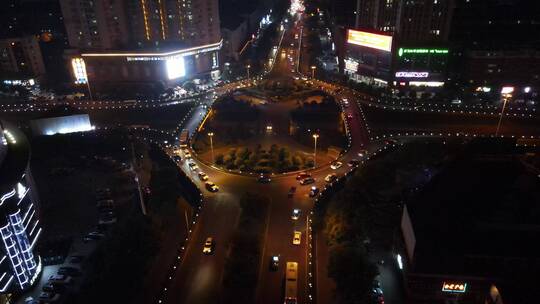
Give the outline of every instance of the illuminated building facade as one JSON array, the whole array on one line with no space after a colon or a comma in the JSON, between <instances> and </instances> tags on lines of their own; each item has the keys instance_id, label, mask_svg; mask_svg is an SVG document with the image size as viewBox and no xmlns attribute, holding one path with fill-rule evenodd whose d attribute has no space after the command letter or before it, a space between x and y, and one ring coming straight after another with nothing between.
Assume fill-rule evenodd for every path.
<instances>
[{"instance_id":1,"label":"illuminated building facade","mask_svg":"<svg viewBox=\"0 0 540 304\"><path fill-rule=\"evenodd\" d=\"M119 85L127 87L166 87L186 79L209 75L216 77L219 73L219 53L221 41L218 0L61 0L70 46L75 49L66 52L74 82L78 84L89 83L92 91L106 91Z\"/></svg>"},{"instance_id":2,"label":"illuminated building facade","mask_svg":"<svg viewBox=\"0 0 540 304\"><path fill-rule=\"evenodd\" d=\"M39 202L29 167L30 150L28 142L22 133L9 125L3 124L0 120L0 233L2 240L0 247L0 296L14 292L28 289L35 281L41 270L41 260L34 250L41 231L39 224L38 207Z\"/></svg>"}]
</instances>

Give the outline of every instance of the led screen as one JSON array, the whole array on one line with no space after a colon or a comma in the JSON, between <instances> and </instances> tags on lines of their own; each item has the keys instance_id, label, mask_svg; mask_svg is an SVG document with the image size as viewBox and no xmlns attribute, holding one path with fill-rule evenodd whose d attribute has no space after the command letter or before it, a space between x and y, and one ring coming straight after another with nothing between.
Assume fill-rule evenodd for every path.
<instances>
[{"instance_id":1,"label":"led screen","mask_svg":"<svg viewBox=\"0 0 540 304\"><path fill-rule=\"evenodd\" d=\"M392 41L392 36L389 36L360 31L352 30L348 29L348 36L347 41L348 43L372 48L389 52L391 51Z\"/></svg>"},{"instance_id":2,"label":"led screen","mask_svg":"<svg viewBox=\"0 0 540 304\"><path fill-rule=\"evenodd\" d=\"M185 68L184 59L181 55L176 57L169 58L166 60L166 64L168 79L172 80L173 79L179 78L185 76Z\"/></svg>"}]
</instances>

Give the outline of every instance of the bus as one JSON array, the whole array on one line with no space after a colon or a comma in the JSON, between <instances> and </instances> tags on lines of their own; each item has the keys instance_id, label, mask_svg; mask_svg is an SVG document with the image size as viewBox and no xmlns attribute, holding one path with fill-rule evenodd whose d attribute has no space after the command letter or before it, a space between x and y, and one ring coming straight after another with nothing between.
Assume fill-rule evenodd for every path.
<instances>
[{"instance_id":1,"label":"bus","mask_svg":"<svg viewBox=\"0 0 540 304\"><path fill-rule=\"evenodd\" d=\"M297 304L297 281L298 273L297 275L298 267L298 262L286 262L285 289L284 304Z\"/></svg>"}]
</instances>

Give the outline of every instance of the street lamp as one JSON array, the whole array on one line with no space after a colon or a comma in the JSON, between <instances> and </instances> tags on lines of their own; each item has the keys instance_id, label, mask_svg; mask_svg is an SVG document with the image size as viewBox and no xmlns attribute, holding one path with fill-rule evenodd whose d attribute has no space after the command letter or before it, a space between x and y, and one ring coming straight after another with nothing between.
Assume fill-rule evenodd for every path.
<instances>
[{"instance_id":1,"label":"street lamp","mask_svg":"<svg viewBox=\"0 0 540 304\"><path fill-rule=\"evenodd\" d=\"M316 69L316 66L311 66L311 71L312 71L311 76L312 80L314 78L314 74Z\"/></svg>"},{"instance_id":2,"label":"street lamp","mask_svg":"<svg viewBox=\"0 0 540 304\"><path fill-rule=\"evenodd\" d=\"M246 64L247 72L247 78L249 82L250 76L250 69L251 67L249 63L247 66Z\"/></svg>"},{"instance_id":3,"label":"street lamp","mask_svg":"<svg viewBox=\"0 0 540 304\"><path fill-rule=\"evenodd\" d=\"M314 134L312 135L314 139L314 169L316 166L316 154L317 144L317 140L319 137L319 135L318 134Z\"/></svg>"},{"instance_id":4,"label":"street lamp","mask_svg":"<svg viewBox=\"0 0 540 304\"><path fill-rule=\"evenodd\" d=\"M501 124L505 109L508 97L504 97L503 100L503 105L498 122L496 130L496 133L495 135L497 138Z\"/></svg>"},{"instance_id":5,"label":"street lamp","mask_svg":"<svg viewBox=\"0 0 540 304\"><path fill-rule=\"evenodd\" d=\"M214 157L213 142L213 138L214 134L213 132L209 132L208 135L210 139L211 149L212 163L216 162L215 161Z\"/></svg>"}]
</instances>

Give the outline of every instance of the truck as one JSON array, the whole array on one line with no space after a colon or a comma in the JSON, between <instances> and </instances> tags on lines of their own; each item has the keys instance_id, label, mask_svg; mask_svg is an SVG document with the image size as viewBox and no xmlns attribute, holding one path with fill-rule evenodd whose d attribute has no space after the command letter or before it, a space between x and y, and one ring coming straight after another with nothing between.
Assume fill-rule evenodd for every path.
<instances>
[{"instance_id":1,"label":"truck","mask_svg":"<svg viewBox=\"0 0 540 304\"><path fill-rule=\"evenodd\" d=\"M188 147L189 135L189 130L185 129L183 129L180 135L180 146L181 148Z\"/></svg>"}]
</instances>

